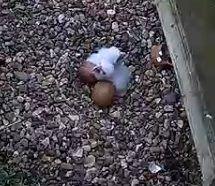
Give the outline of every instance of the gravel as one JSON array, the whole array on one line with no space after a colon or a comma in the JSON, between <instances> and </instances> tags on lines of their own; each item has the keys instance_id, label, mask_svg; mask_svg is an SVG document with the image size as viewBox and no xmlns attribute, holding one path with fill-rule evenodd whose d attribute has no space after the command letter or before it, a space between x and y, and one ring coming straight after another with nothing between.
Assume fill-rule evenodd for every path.
<instances>
[{"instance_id":1,"label":"gravel","mask_svg":"<svg viewBox=\"0 0 215 186\"><path fill-rule=\"evenodd\" d=\"M87 186L94 185L120 185L124 186L129 185L189 185L193 184L200 185L201 174L186 115L182 102L175 75L173 70L161 70L153 68L150 59L151 46L155 44L166 43L155 7L148 0L135 0L131 1L111 0L104 1L92 0L71 0L38 1L5 1L0 4L0 50L5 59L1 55L0 80L0 147L0 156L6 156L9 164L13 165L19 170L27 171L39 180L41 185ZM100 110L91 101L89 88L81 84L76 73L81 61L86 58L89 54L102 46L111 46L113 45L118 47L128 55L124 62L131 69L133 77L131 84L126 96L116 101L112 108ZM155 162L165 168L155 175L148 170L148 162Z\"/></svg>"}]
</instances>

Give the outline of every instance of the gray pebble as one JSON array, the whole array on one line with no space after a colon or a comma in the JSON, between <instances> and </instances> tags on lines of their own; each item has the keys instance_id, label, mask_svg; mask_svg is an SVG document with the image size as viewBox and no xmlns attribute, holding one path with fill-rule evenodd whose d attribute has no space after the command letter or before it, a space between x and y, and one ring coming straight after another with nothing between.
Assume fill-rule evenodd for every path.
<instances>
[{"instance_id":1,"label":"gray pebble","mask_svg":"<svg viewBox=\"0 0 215 186\"><path fill-rule=\"evenodd\" d=\"M28 140L24 138L22 139L21 139L20 143L22 146L26 148L27 146L28 148Z\"/></svg>"},{"instance_id":2,"label":"gray pebble","mask_svg":"<svg viewBox=\"0 0 215 186\"><path fill-rule=\"evenodd\" d=\"M72 165L68 163L61 163L61 169L68 170L73 170L74 169L73 165Z\"/></svg>"},{"instance_id":3,"label":"gray pebble","mask_svg":"<svg viewBox=\"0 0 215 186\"><path fill-rule=\"evenodd\" d=\"M98 170L94 167L90 168L86 170L85 180L90 181L91 181L95 178L97 171Z\"/></svg>"},{"instance_id":4,"label":"gray pebble","mask_svg":"<svg viewBox=\"0 0 215 186\"><path fill-rule=\"evenodd\" d=\"M119 26L117 22L112 22L112 30L116 32L120 31L119 30Z\"/></svg>"},{"instance_id":5,"label":"gray pebble","mask_svg":"<svg viewBox=\"0 0 215 186\"><path fill-rule=\"evenodd\" d=\"M90 152L91 150L91 146L89 145L86 145L82 146L82 147L85 152Z\"/></svg>"},{"instance_id":6,"label":"gray pebble","mask_svg":"<svg viewBox=\"0 0 215 186\"><path fill-rule=\"evenodd\" d=\"M49 137L46 137L45 139L40 142L46 147L49 146L50 142L50 141Z\"/></svg>"},{"instance_id":7,"label":"gray pebble","mask_svg":"<svg viewBox=\"0 0 215 186\"><path fill-rule=\"evenodd\" d=\"M30 79L30 75L24 72L16 71L15 70L14 74L17 79L21 81L28 81Z\"/></svg>"},{"instance_id":8,"label":"gray pebble","mask_svg":"<svg viewBox=\"0 0 215 186\"><path fill-rule=\"evenodd\" d=\"M174 110L172 105L165 105L164 107L164 111L167 112L173 112Z\"/></svg>"},{"instance_id":9,"label":"gray pebble","mask_svg":"<svg viewBox=\"0 0 215 186\"><path fill-rule=\"evenodd\" d=\"M88 167L93 167L95 164L96 160L95 156L91 155L87 156L85 159L84 166L90 168Z\"/></svg>"},{"instance_id":10,"label":"gray pebble","mask_svg":"<svg viewBox=\"0 0 215 186\"><path fill-rule=\"evenodd\" d=\"M176 102L176 93L172 92L170 92L164 96L164 100L166 103L167 104L175 104Z\"/></svg>"},{"instance_id":11,"label":"gray pebble","mask_svg":"<svg viewBox=\"0 0 215 186\"><path fill-rule=\"evenodd\" d=\"M133 179L131 183L131 186L137 186L139 184L139 180L137 179Z\"/></svg>"},{"instance_id":12,"label":"gray pebble","mask_svg":"<svg viewBox=\"0 0 215 186\"><path fill-rule=\"evenodd\" d=\"M77 148L76 150L72 155L73 157L82 158L83 156L83 148L81 147Z\"/></svg>"}]
</instances>

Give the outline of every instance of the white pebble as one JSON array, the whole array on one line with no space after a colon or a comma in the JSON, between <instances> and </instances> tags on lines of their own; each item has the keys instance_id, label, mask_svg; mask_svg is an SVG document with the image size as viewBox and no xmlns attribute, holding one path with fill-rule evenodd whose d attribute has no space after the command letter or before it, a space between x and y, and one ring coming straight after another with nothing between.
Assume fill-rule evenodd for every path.
<instances>
[{"instance_id":1,"label":"white pebble","mask_svg":"<svg viewBox=\"0 0 215 186\"><path fill-rule=\"evenodd\" d=\"M73 171L67 171L66 175L64 176L67 177L71 177L73 173Z\"/></svg>"},{"instance_id":2,"label":"white pebble","mask_svg":"<svg viewBox=\"0 0 215 186\"><path fill-rule=\"evenodd\" d=\"M177 124L179 128L183 128L184 124L183 120L179 120L178 119Z\"/></svg>"},{"instance_id":3,"label":"white pebble","mask_svg":"<svg viewBox=\"0 0 215 186\"><path fill-rule=\"evenodd\" d=\"M65 15L64 14L60 14L58 17L58 21L59 23L63 23L64 21Z\"/></svg>"},{"instance_id":4,"label":"white pebble","mask_svg":"<svg viewBox=\"0 0 215 186\"><path fill-rule=\"evenodd\" d=\"M122 168L127 168L127 163L125 159L122 159L120 163L121 163Z\"/></svg>"},{"instance_id":5,"label":"white pebble","mask_svg":"<svg viewBox=\"0 0 215 186\"><path fill-rule=\"evenodd\" d=\"M112 25L112 30L116 32L120 31L119 30L119 26L117 22L113 22Z\"/></svg>"},{"instance_id":6,"label":"white pebble","mask_svg":"<svg viewBox=\"0 0 215 186\"><path fill-rule=\"evenodd\" d=\"M79 116L77 115L69 115L68 117L73 121L78 121L79 120Z\"/></svg>"},{"instance_id":7,"label":"white pebble","mask_svg":"<svg viewBox=\"0 0 215 186\"><path fill-rule=\"evenodd\" d=\"M91 142L91 147L93 148L97 147L98 143L96 142L98 141L92 140L91 140L90 144Z\"/></svg>"},{"instance_id":8,"label":"white pebble","mask_svg":"<svg viewBox=\"0 0 215 186\"><path fill-rule=\"evenodd\" d=\"M61 160L60 159L56 159L55 162L57 164L61 164Z\"/></svg>"},{"instance_id":9,"label":"white pebble","mask_svg":"<svg viewBox=\"0 0 215 186\"><path fill-rule=\"evenodd\" d=\"M156 164L154 163L156 162L150 162L148 167L151 173L155 174L156 173L157 173L162 170L162 168Z\"/></svg>"},{"instance_id":10,"label":"white pebble","mask_svg":"<svg viewBox=\"0 0 215 186\"><path fill-rule=\"evenodd\" d=\"M14 151L13 156L15 157L19 155L19 152L18 151Z\"/></svg>"},{"instance_id":11,"label":"white pebble","mask_svg":"<svg viewBox=\"0 0 215 186\"><path fill-rule=\"evenodd\" d=\"M21 96L18 96L17 99L18 102L22 103L24 100L25 99Z\"/></svg>"},{"instance_id":12,"label":"white pebble","mask_svg":"<svg viewBox=\"0 0 215 186\"><path fill-rule=\"evenodd\" d=\"M157 112L155 115L156 118L160 118L162 115L162 113L161 112Z\"/></svg>"},{"instance_id":13,"label":"white pebble","mask_svg":"<svg viewBox=\"0 0 215 186\"><path fill-rule=\"evenodd\" d=\"M137 179L133 179L131 185L131 186L135 186L139 184L139 180Z\"/></svg>"},{"instance_id":14,"label":"white pebble","mask_svg":"<svg viewBox=\"0 0 215 186\"><path fill-rule=\"evenodd\" d=\"M74 157L80 158L83 157L83 148L79 148L71 155Z\"/></svg>"},{"instance_id":15,"label":"white pebble","mask_svg":"<svg viewBox=\"0 0 215 186\"><path fill-rule=\"evenodd\" d=\"M110 15L115 15L116 12L114 11L116 10L110 9L108 11L107 9L107 14Z\"/></svg>"}]
</instances>

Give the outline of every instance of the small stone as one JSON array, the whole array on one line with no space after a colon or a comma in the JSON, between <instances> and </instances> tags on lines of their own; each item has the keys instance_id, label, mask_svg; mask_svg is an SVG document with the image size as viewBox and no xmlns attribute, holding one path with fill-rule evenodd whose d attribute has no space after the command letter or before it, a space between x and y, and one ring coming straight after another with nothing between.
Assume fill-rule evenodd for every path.
<instances>
[{"instance_id":1,"label":"small stone","mask_svg":"<svg viewBox=\"0 0 215 186\"><path fill-rule=\"evenodd\" d=\"M0 65L4 65L6 61L6 59L4 55L0 54ZM1 26L0 28L0 34L1 32Z\"/></svg>"},{"instance_id":2,"label":"small stone","mask_svg":"<svg viewBox=\"0 0 215 186\"><path fill-rule=\"evenodd\" d=\"M148 48L151 48L152 46L152 42L149 38L147 41Z\"/></svg>"},{"instance_id":3,"label":"small stone","mask_svg":"<svg viewBox=\"0 0 215 186\"><path fill-rule=\"evenodd\" d=\"M60 159L56 159L55 162L57 164L61 164L62 162Z\"/></svg>"},{"instance_id":4,"label":"small stone","mask_svg":"<svg viewBox=\"0 0 215 186\"><path fill-rule=\"evenodd\" d=\"M155 116L157 119L161 117L162 115L162 113L161 112L157 112L155 115Z\"/></svg>"},{"instance_id":5,"label":"small stone","mask_svg":"<svg viewBox=\"0 0 215 186\"><path fill-rule=\"evenodd\" d=\"M18 96L17 99L18 102L22 103L24 100L25 99L21 96Z\"/></svg>"},{"instance_id":6,"label":"small stone","mask_svg":"<svg viewBox=\"0 0 215 186\"><path fill-rule=\"evenodd\" d=\"M152 38L154 36L155 32L154 31L150 31L149 33L149 37Z\"/></svg>"},{"instance_id":7,"label":"small stone","mask_svg":"<svg viewBox=\"0 0 215 186\"><path fill-rule=\"evenodd\" d=\"M53 141L57 142L58 140L57 136L55 135L52 136Z\"/></svg>"},{"instance_id":8,"label":"small stone","mask_svg":"<svg viewBox=\"0 0 215 186\"><path fill-rule=\"evenodd\" d=\"M65 125L61 122L60 121L59 129L63 129L67 128L66 125Z\"/></svg>"},{"instance_id":9,"label":"small stone","mask_svg":"<svg viewBox=\"0 0 215 186\"><path fill-rule=\"evenodd\" d=\"M188 118L187 117L187 115L185 111L183 111L180 113L180 117L184 119Z\"/></svg>"},{"instance_id":10,"label":"small stone","mask_svg":"<svg viewBox=\"0 0 215 186\"><path fill-rule=\"evenodd\" d=\"M93 140L90 141L91 145L92 149L93 148L97 147L98 143L97 141Z\"/></svg>"},{"instance_id":11,"label":"small stone","mask_svg":"<svg viewBox=\"0 0 215 186\"><path fill-rule=\"evenodd\" d=\"M9 79L11 79L13 76L13 74L9 72L6 74L6 78ZM3 78L4 78L4 77L3 76Z\"/></svg>"},{"instance_id":12,"label":"small stone","mask_svg":"<svg viewBox=\"0 0 215 186\"><path fill-rule=\"evenodd\" d=\"M95 156L91 155L87 156L85 159L84 166L90 168L88 167L93 167L95 164L95 160L96 162Z\"/></svg>"},{"instance_id":13,"label":"small stone","mask_svg":"<svg viewBox=\"0 0 215 186\"><path fill-rule=\"evenodd\" d=\"M89 145L86 145L82 146L82 147L85 152L90 152L91 150L91 146Z\"/></svg>"},{"instance_id":14,"label":"small stone","mask_svg":"<svg viewBox=\"0 0 215 186\"><path fill-rule=\"evenodd\" d=\"M32 114L33 116L38 117L44 110L44 108L40 107L36 109Z\"/></svg>"},{"instance_id":15,"label":"small stone","mask_svg":"<svg viewBox=\"0 0 215 186\"><path fill-rule=\"evenodd\" d=\"M80 57L81 55L81 53L75 53L75 54L76 57Z\"/></svg>"},{"instance_id":16,"label":"small stone","mask_svg":"<svg viewBox=\"0 0 215 186\"><path fill-rule=\"evenodd\" d=\"M56 57L56 55L53 49L50 49L50 56L52 59L55 55Z\"/></svg>"},{"instance_id":17,"label":"small stone","mask_svg":"<svg viewBox=\"0 0 215 186\"><path fill-rule=\"evenodd\" d=\"M86 21L85 20L85 15L81 13L80 15L79 13L79 20L82 22Z\"/></svg>"},{"instance_id":18,"label":"small stone","mask_svg":"<svg viewBox=\"0 0 215 186\"><path fill-rule=\"evenodd\" d=\"M45 139L40 142L46 147L49 146L50 142L49 137L46 137Z\"/></svg>"},{"instance_id":19,"label":"small stone","mask_svg":"<svg viewBox=\"0 0 215 186\"><path fill-rule=\"evenodd\" d=\"M127 163L125 159L121 159L120 163L122 167L123 168L127 168Z\"/></svg>"},{"instance_id":20,"label":"small stone","mask_svg":"<svg viewBox=\"0 0 215 186\"><path fill-rule=\"evenodd\" d=\"M90 181L96 176L97 169L94 167L90 168L86 170L85 180Z\"/></svg>"},{"instance_id":21,"label":"small stone","mask_svg":"<svg viewBox=\"0 0 215 186\"><path fill-rule=\"evenodd\" d=\"M157 173L162 170L162 168L154 162L150 162L148 166L149 169L152 174L153 172L153 174Z\"/></svg>"},{"instance_id":22,"label":"small stone","mask_svg":"<svg viewBox=\"0 0 215 186\"><path fill-rule=\"evenodd\" d=\"M135 186L139 184L139 180L135 178L135 179L132 180L131 185L131 186Z\"/></svg>"},{"instance_id":23,"label":"small stone","mask_svg":"<svg viewBox=\"0 0 215 186\"><path fill-rule=\"evenodd\" d=\"M171 105L171 104L175 104L177 100L176 97L177 97L175 92L170 92L164 96L164 99L165 103Z\"/></svg>"},{"instance_id":24,"label":"small stone","mask_svg":"<svg viewBox=\"0 0 215 186\"><path fill-rule=\"evenodd\" d=\"M50 75L46 76L42 83L43 86L47 86L53 84L55 80L56 79L52 76L54 75Z\"/></svg>"},{"instance_id":25,"label":"small stone","mask_svg":"<svg viewBox=\"0 0 215 186\"><path fill-rule=\"evenodd\" d=\"M78 115L69 115L68 117L73 121L79 121L79 119L80 119Z\"/></svg>"},{"instance_id":26,"label":"small stone","mask_svg":"<svg viewBox=\"0 0 215 186\"><path fill-rule=\"evenodd\" d=\"M179 120L178 119L177 124L179 128L183 128L184 124L183 120Z\"/></svg>"},{"instance_id":27,"label":"small stone","mask_svg":"<svg viewBox=\"0 0 215 186\"><path fill-rule=\"evenodd\" d=\"M147 70L146 72L145 70L145 75L149 77L154 77L154 75L155 75L153 70Z\"/></svg>"},{"instance_id":28,"label":"small stone","mask_svg":"<svg viewBox=\"0 0 215 186\"><path fill-rule=\"evenodd\" d=\"M82 158L83 156L83 148L78 148L72 155L73 157Z\"/></svg>"},{"instance_id":29,"label":"small stone","mask_svg":"<svg viewBox=\"0 0 215 186\"><path fill-rule=\"evenodd\" d=\"M161 98L157 98L154 100L156 104L159 104L161 102Z\"/></svg>"},{"instance_id":30,"label":"small stone","mask_svg":"<svg viewBox=\"0 0 215 186\"><path fill-rule=\"evenodd\" d=\"M13 46L14 44L14 42L13 41L9 41L4 43L6 47L7 46Z\"/></svg>"},{"instance_id":31,"label":"small stone","mask_svg":"<svg viewBox=\"0 0 215 186\"><path fill-rule=\"evenodd\" d=\"M26 102L24 106L25 106L25 110L28 111L29 111L29 110L31 106L29 102Z\"/></svg>"},{"instance_id":32,"label":"small stone","mask_svg":"<svg viewBox=\"0 0 215 186\"><path fill-rule=\"evenodd\" d=\"M168 182L170 182L172 180L170 176L165 176L165 180Z\"/></svg>"},{"instance_id":33,"label":"small stone","mask_svg":"<svg viewBox=\"0 0 215 186\"><path fill-rule=\"evenodd\" d=\"M20 143L22 146L26 148L27 146L28 148L28 140L24 138L22 139L21 139Z\"/></svg>"},{"instance_id":34,"label":"small stone","mask_svg":"<svg viewBox=\"0 0 215 186\"><path fill-rule=\"evenodd\" d=\"M59 85L61 86L64 85L68 84L68 82L69 82L67 78L62 78Z\"/></svg>"},{"instance_id":35,"label":"small stone","mask_svg":"<svg viewBox=\"0 0 215 186\"><path fill-rule=\"evenodd\" d=\"M5 119L3 119L3 123L4 125L8 125L9 123L9 121Z\"/></svg>"},{"instance_id":36,"label":"small stone","mask_svg":"<svg viewBox=\"0 0 215 186\"><path fill-rule=\"evenodd\" d=\"M174 110L172 105L165 105L164 107L164 111L167 112L173 112Z\"/></svg>"},{"instance_id":37,"label":"small stone","mask_svg":"<svg viewBox=\"0 0 215 186\"><path fill-rule=\"evenodd\" d=\"M107 14L112 16L116 14L115 10L111 9L109 9L108 11L107 9Z\"/></svg>"},{"instance_id":38,"label":"small stone","mask_svg":"<svg viewBox=\"0 0 215 186\"><path fill-rule=\"evenodd\" d=\"M142 35L144 36L142 36L145 40L149 38L149 32L145 30L144 30Z\"/></svg>"},{"instance_id":39,"label":"small stone","mask_svg":"<svg viewBox=\"0 0 215 186\"><path fill-rule=\"evenodd\" d=\"M67 163L61 163L61 169L68 170L73 170L73 166L71 164Z\"/></svg>"},{"instance_id":40,"label":"small stone","mask_svg":"<svg viewBox=\"0 0 215 186\"><path fill-rule=\"evenodd\" d=\"M14 73L15 77L21 81L28 81L30 79L30 75L24 72L16 71Z\"/></svg>"},{"instance_id":41,"label":"small stone","mask_svg":"<svg viewBox=\"0 0 215 186\"><path fill-rule=\"evenodd\" d=\"M113 22L112 25L112 30L116 32L120 31L119 30L119 26L117 22Z\"/></svg>"},{"instance_id":42,"label":"small stone","mask_svg":"<svg viewBox=\"0 0 215 186\"><path fill-rule=\"evenodd\" d=\"M64 14L60 14L58 17L58 21L59 23L63 23L65 19L65 15Z\"/></svg>"},{"instance_id":43,"label":"small stone","mask_svg":"<svg viewBox=\"0 0 215 186\"><path fill-rule=\"evenodd\" d=\"M140 83L140 76L138 75L135 76L135 81L138 83Z\"/></svg>"},{"instance_id":44,"label":"small stone","mask_svg":"<svg viewBox=\"0 0 215 186\"><path fill-rule=\"evenodd\" d=\"M121 116L121 112L119 111L115 111L111 113L111 116L115 118L120 118Z\"/></svg>"},{"instance_id":45,"label":"small stone","mask_svg":"<svg viewBox=\"0 0 215 186\"><path fill-rule=\"evenodd\" d=\"M141 148L143 144L142 143L137 145L136 146L135 150L137 153L140 148Z\"/></svg>"},{"instance_id":46,"label":"small stone","mask_svg":"<svg viewBox=\"0 0 215 186\"><path fill-rule=\"evenodd\" d=\"M13 157L17 157L19 154L19 152L18 151L14 151L13 156Z\"/></svg>"},{"instance_id":47,"label":"small stone","mask_svg":"<svg viewBox=\"0 0 215 186\"><path fill-rule=\"evenodd\" d=\"M49 156L45 155L43 155L42 160L44 162L51 162L53 158Z\"/></svg>"},{"instance_id":48,"label":"small stone","mask_svg":"<svg viewBox=\"0 0 215 186\"><path fill-rule=\"evenodd\" d=\"M166 131L163 131L162 135L166 138L169 138L170 134L170 131L168 130L164 130Z\"/></svg>"},{"instance_id":49,"label":"small stone","mask_svg":"<svg viewBox=\"0 0 215 186\"><path fill-rule=\"evenodd\" d=\"M67 171L65 177L71 177L73 175L73 171Z\"/></svg>"}]
</instances>

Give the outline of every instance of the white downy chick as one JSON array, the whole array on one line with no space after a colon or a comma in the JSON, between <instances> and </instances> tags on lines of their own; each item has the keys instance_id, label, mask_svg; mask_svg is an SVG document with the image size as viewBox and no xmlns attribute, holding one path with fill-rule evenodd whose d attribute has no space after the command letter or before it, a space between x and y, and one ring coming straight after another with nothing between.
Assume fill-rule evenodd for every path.
<instances>
[{"instance_id":1,"label":"white downy chick","mask_svg":"<svg viewBox=\"0 0 215 186\"><path fill-rule=\"evenodd\" d=\"M116 66L114 72L109 80L112 81L116 89L117 95L123 96L126 92L128 87L129 81L130 83L131 74L127 66L123 65L124 64L120 64Z\"/></svg>"},{"instance_id":2,"label":"white downy chick","mask_svg":"<svg viewBox=\"0 0 215 186\"><path fill-rule=\"evenodd\" d=\"M110 77L113 74L114 70L114 66L121 55L122 53L118 48L114 47L109 47L111 48L102 48L96 53L91 54L87 59L86 61L90 62L96 65L94 69L96 73L95 74L96 78L99 79L106 79Z\"/></svg>"}]
</instances>

